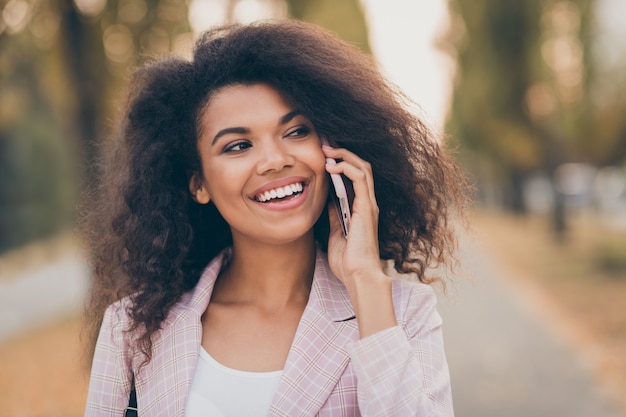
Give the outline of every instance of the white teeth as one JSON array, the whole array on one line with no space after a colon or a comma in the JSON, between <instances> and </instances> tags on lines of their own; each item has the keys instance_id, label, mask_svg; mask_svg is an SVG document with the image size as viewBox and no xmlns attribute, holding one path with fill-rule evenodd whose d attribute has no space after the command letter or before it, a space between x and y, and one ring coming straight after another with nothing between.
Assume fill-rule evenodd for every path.
<instances>
[{"instance_id":1,"label":"white teeth","mask_svg":"<svg viewBox=\"0 0 626 417\"><path fill-rule=\"evenodd\" d=\"M279 187L265 192L257 196L256 195L256 200L262 202L266 202L272 199L278 198L282 198L298 193L302 192L303 188L303 183L295 183L283 187Z\"/></svg>"}]
</instances>

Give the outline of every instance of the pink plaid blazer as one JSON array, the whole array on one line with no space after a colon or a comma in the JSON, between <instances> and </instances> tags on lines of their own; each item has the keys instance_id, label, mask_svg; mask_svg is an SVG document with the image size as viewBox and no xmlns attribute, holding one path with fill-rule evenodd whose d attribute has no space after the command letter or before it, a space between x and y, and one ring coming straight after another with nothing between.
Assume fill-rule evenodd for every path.
<instances>
[{"instance_id":1,"label":"pink plaid blazer","mask_svg":"<svg viewBox=\"0 0 626 417\"><path fill-rule=\"evenodd\" d=\"M440 317L436 310L436 297L428 285L398 280L393 281L393 297L398 325L360 340L355 316L345 287L330 271L325 253L318 251L314 277L310 297L297 329L269 415L273 417L322 416L400 416L453 417L449 373L443 347ZM184 296L172 309L154 340L152 361L137 372L142 357L132 354L127 333L122 331L129 325L124 307L128 301L124 300L112 305L105 314L94 356L85 417L122 416L127 405L134 371L139 416L184 417L189 389L197 362L201 339L201 317L209 302L214 283L226 254L218 255L207 267L194 290Z\"/></svg>"}]
</instances>

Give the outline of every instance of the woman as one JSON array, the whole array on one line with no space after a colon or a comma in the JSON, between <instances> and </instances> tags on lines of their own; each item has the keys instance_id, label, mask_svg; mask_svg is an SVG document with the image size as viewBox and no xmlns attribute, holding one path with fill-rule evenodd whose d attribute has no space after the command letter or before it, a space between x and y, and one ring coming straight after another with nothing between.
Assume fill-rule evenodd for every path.
<instances>
[{"instance_id":1,"label":"woman","mask_svg":"<svg viewBox=\"0 0 626 417\"><path fill-rule=\"evenodd\" d=\"M449 218L463 200L462 176L419 119L408 111L404 98L381 77L370 57L319 28L296 21L226 27L207 32L198 40L192 61L169 59L141 68L135 75L117 149L106 166L92 219L95 280L91 306L93 329L99 329L87 402L86 416L121 416L134 386L140 416L393 416L453 416L450 386L435 298L426 269L453 259L454 241ZM354 189L350 230L345 238L335 211L329 208L329 174L344 174ZM399 273L413 275L417 280L392 280L385 272L389 263ZM335 147L321 144L324 137Z\"/></svg>"}]
</instances>

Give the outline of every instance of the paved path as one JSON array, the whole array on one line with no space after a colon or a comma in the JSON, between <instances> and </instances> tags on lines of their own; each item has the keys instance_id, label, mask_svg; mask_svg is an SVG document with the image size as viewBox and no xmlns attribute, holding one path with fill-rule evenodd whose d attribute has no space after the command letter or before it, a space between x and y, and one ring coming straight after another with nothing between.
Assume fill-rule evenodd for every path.
<instances>
[{"instance_id":1,"label":"paved path","mask_svg":"<svg viewBox=\"0 0 626 417\"><path fill-rule=\"evenodd\" d=\"M77 252L71 251L42 267L25 271L17 277L6 280L0 280L0 343L7 338L32 329L40 325L52 322L65 315L74 314L82 308L90 284L88 267Z\"/></svg>"},{"instance_id":2,"label":"paved path","mask_svg":"<svg viewBox=\"0 0 626 417\"><path fill-rule=\"evenodd\" d=\"M472 280L463 281L449 289L449 295L440 297L439 310L444 320L444 335L448 359L451 370L456 417L625 417L592 382L589 371L571 347L566 345L559 332L549 327L548 320L540 320L538 315L532 314L533 302L508 283L488 258L478 242L466 242L463 266L472 276Z\"/></svg>"}]
</instances>

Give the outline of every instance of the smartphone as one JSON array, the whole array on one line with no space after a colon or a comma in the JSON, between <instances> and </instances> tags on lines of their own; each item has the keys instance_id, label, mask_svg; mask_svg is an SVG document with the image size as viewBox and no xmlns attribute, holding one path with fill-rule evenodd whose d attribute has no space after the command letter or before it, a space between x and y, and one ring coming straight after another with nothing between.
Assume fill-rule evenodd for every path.
<instances>
[{"instance_id":1,"label":"smartphone","mask_svg":"<svg viewBox=\"0 0 626 417\"><path fill-rule=\"evenodd\" d=\"M348 236L351 214L351 205L354 195L350 181L341 174L329 174L331 181L331 189L330 194L336 211L340 221L344 237ZM335 165L336 161L332 158L326 158L327 165ZM324 137L321 144L330 146L327 140Z\"/></svg>"}]
</instances>

